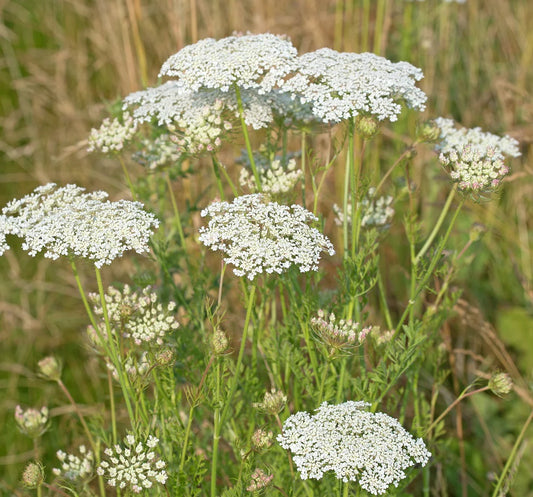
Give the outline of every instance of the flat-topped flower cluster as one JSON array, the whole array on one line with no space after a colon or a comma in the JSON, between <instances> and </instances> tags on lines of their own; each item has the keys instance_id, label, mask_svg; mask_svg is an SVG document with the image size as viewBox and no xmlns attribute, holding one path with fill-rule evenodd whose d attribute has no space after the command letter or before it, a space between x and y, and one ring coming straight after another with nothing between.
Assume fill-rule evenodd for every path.
<instances>
[{"instance_id":1,"label":"flat-topped flower cluster","mask_svg":"<svg viewBox=\"0 0 533 497\"><path fill-rule=\"evenodd\" d=\"M299 412L291 416L285 421L282 433L276 438L282 447L292 452L294 461L302 479L321 479L326 472L333 471L338 479L345 481L357 481L363 489L374 495L383 495L391 485L398 486L399 482L406 477L405 471L416 464L425 465L431 456L421 438L416 440L400 425L397 420L383 413L368 412L369 403L349 401L338 405L331 405L325 402L317 409L314 415L304 412Z\"/></svg>"},{"instance_id":2,"label":"flat-topped flower cluster","mask_svg":"<svg viewBox=\"0 0 533 497\"><path fill-rule=\"evenodd\" d=\"M149 248L148 244L152 229L158 227L159 222L152 214L144 211L142 203L123 200L113 202L106 200L108 194L102 191L84 193L85 189L72 184L59 188L53 182L35 189L32 193L19 200L13 200L3 209L0 218L0 256L10 247L6 241L6 235L15 235L23 239L22 248L32 256L44 251L44 256L53 259L65 256L86 258L94 262L96 268L108 264L128 250L133 250L139 253L147 252Z\"/></svg>"},{"instance_id":3,"label":"flat-topped flower cluster","mask_svg":"<svg viewBox=\"0 0 533 497\"><path fill-rule=\"evenodd\" d=\"M221 250L225 255L224 262L234 265L234 273L238 276L245 276L252 281L258 274L283 273L294 264L303 272L318 269L318 262L322 251L334 255L335 251L330 241L315 228L310 227L307 223L319 220L312 213L298 205L287 206L268 201L267 196L260 194L251 194L235 198L233 202L214 202L201 212L202 217L210 217L208 225L200 229L200 242L215 251Z\"/></svg>"}]
</instances>

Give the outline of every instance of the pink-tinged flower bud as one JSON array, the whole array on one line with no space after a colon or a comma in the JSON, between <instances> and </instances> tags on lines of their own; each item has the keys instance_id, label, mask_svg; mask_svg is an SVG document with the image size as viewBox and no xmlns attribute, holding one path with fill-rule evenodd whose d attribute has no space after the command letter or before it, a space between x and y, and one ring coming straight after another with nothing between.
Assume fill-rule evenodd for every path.
<instances>
[{"instance_id":1,"label":"pink-tinged flower bud","mask_svg":"<svg viewBox=\"0 0 533 497\"><path fill-rule=\"evenodd\" d=\"M42 464L38 462L30 462L26 467L22 473L21 482L24 487L30 489L36 488L40 486L44 480L44 470Z\"/></svg>"},{"instance_id":2,"label":"pink-tinged flower bud","mask_svg":"<svg viewBox=\"0 0 533 497\"><path fill-rule=\"evenodd\" d=\"M38 367L41 374L44 378L54 381L59 381L61 377L62 369L62 365L61 361L56 358L52 356L48 356L38 361Z\"/></svg>"},{"instance_id":3,"label":"pink-tinged flower bud","mask_svg":"<svg viewBox=\"0 0 533 497\"><path fill-rule=\"evenodd\" d=\"M24 411L18 404L15 409L15 420L20 431L31 438L36 438L42 435L49 427L49 412L47 407L43 407L39 410L34 408L30 408Z\"/></svg>"}]
</instances>

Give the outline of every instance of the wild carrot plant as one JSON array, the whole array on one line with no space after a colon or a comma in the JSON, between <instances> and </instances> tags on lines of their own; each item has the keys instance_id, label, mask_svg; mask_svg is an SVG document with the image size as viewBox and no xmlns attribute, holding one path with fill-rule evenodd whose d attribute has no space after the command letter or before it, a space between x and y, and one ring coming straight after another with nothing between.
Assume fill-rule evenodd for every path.
<instances>
[{"instance_id":1,"label":"wild carrot plant","mask_svg":"<svg viewBox=\"0 0 533 497\"><path fill-rule=\"evenodd\" d=\"M474 254L481 230L473 225L466 236L455 228L468 204L492 199L510 170L510 158L521 155L516 140L458 126L450 118L422 116L428 96L417 86L424 72L407 61L393 62L376 54L341 52L326 48L300 55L287 36L247 34L199 41L170 56L159 72L161 84L124 96L119 111L89 133L89 151L114 157L134 200L107 201L105 192L85 193L83 187L48 184L5 206L0 217L0 251L5 252L17 236L30 256L68 257L87 317L84 341L108 386L101 412L86 414L61 381L61 361L50 356L39 363L41 376L55 382L73 408L77 425L70 448L57 447L57 467L50 471L39 463L38 439L48 427L48 408L17 408L14 415L21 432L36 441L36 461L25 469L21 481L40 495L107 495L238 496L252 493L289 496L350 495L428 495L448 462L445 454L452 439L445 416L466 397L490 391L503 396L513 388L508 375L486 370L447 409L444 397L449 370L442 331L461 295L453 280ZM446 175L441 187L448 199L429 227L418 215L422 192L413 180L412 159L423 148L435 151L424 167ZM419 125L407 127L411 135L379 155L385 174L374 171L369 152L374 139L403 119ZM144 255L128 281L117 282L104 291L101 269L116 259L130 257L131 250ZM382 253L396 253L403 272L399 300L392 297ZM77 268L84 258L94 265L96 294L83 283ZM184 180L201 184L199 197L184 201ZM326 155L316 146L320 137L329 139ZM332 174L343 179L335 189L327 188ZM506 466L499 478L502 483L510 469ZM492 380L480 387L483 376Z\"/></svg>"}]
</instances>

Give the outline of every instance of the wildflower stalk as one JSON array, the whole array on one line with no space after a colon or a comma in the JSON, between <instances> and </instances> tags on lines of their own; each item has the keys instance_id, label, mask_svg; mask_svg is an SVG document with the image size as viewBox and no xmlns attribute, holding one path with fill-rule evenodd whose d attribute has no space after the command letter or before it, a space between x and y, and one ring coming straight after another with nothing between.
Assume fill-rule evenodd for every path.
<instances>
[{"instance_id":1,"label":"wildflower stalk","mask_svg":"<svg viewBox=\"0 0 533 497\"><path fill-rule=\"evenodd\" d=\"M120 163L127 183L131 193L134 201L137 201L137 196L126 166L124 161L121 155L119 154L115 154L118 158Z\"/></svg>"},{"instance_id":2,"label":"wildflower stalk","mask_svg":"<svg viewBox=\"0 0 533 497\"><path fill-rule=\"evenodd\" d=\"M436 420L432 422L430 426L426 430L424 436L430 437L431 432L446 415L456 406L463 400L473 395L489 390L491 388L487 385L476 390L468 392L472 385L468 385L461 393L439 416Z\"/></svg>"},{"instance_id":3,"label":"wildflower stalk","mask_svg":"<svg viewBox=\"0 0 533 497\"><path fill-rule=\"evenodd\" d=\"M217 160L216 159L214 154L211 154L213 169L221 201L225 201L225 196L220 173L220 168Z\"/></svg>"},{"instance_id":4,"label":"wildflower stalk","mask_svg":"<svg viewBox=\"0 0 533 497\"><path fill-rule=\"evenodd\" d=\"M113 380L112 375L110 370L107 370L108 385L110 400L111 422L112 430L113 444L116 444L118 439L117 436L117 429L116 416L115 401L113 391Z\"/></svg>"},{"instance_id":5,"label":"wildflower stalk","mask_svg":"<svg viewBox=\"0 0 533 497\"><path fill-rule=\"evenodd\" d=\"M397 325L395 328L395 334L398 333L405 319L410 312L413 305L415 304L416 298L424 288L432 274L439 260L445 245L448 239L465 199L463 198L458 205L445 234L436 249L429 266L425 274L417 285L411 285L411 290L409 302Z\"/></svg>"},{"instance_id":6,"label":"wildflower stalk","mask_svg":"<svg viewBox=\"0 0 533 497\"><path fill-rule=\"evenodd\" d=\"M501 489L516 457L520 446L524 438L528 427L533 419L533 410L532 410L522 428L513 447L496 485L493 492L492 497L499 497Z\"/></svg>"},{"instance_id":7,"label":"wildflower stalk","mask_svg":"<svg viewBox=\"0 0 533 497\"><path fill-rule=\"evenodd\" d=\"M375 188L375 195L378 193L387 179L392 173L398 164L400 164L406 156L410 155L414 151L415 147L421 142L417 139L413 144L404 151L397 159L387 171L378 184Z\"/></svg>"},{"instance_id":8,"label":"wildflower stalk","mask_svg":"<svg viewBox=\"0 0 533 497\"><path fill-rule=\"evenodd\" d=\"M185 249L185 238L182 226L181 219L177 203L172 186L169 171L166 174L166 181L171 201L177 228L180 239L181 245Z\"/></svg>"},{"instance_id":9,"label":"wildflower stalk","mask_svg":"<svg viewBox=\"0 0 533 497\"><path fill-rule=\"evenodd\" d=\"M221 171L229 185L231 189L234 196L238 196L238 192L236 187L231 178L228 174L226 169L217 159L215 154L212 154L213 163L215 170L215 174L220 174L220 170ZM222 190L221 195L221 200L224 200L224 195ZM220 185L219 188L220 190Z\"/></svg>"},{"instance_id":10,"label":"wildflower stalk","mask_svg":"<svg viewBox=\"0 0 533 497\"><path fill-rule=\"evenodd\" d=\"M302 129L301 144L301 160L302 180L301 185L302 183L302 204L305 208L306 204L306 165L306 133ZM315 213L315 210L312 211Z\"/></svg>"},{"instance_id":11,"label":"wildflower stalk","mask_svg":"<svg viewBox=\"0 0 533 497\"><path fill-rule=\"evenodd\" d=\"M444 206L434 226L432 231L427 239L425 243L418 253L414 259L414 265L417 265L429 248L441 227L448 212L454 197L457 191L457 183L455 183L452 189L449 194Z\"/></svg>"},{"instance_id":12,"label":"wildflower stalk","mask_svg":"<svg viewBox=\"0 0 533 497\"><path fill-rule=\"evenodd\" d=\"M106 340L102 335L98 326L94 329L96 330L109 358L111 359L112 363L116 370L130 420L134 432L137 432L136 427L135 416L132 407L130 397L131 391L131 387L122 367L122 362L120 358L119 351L116 349L109 320L101 276L99 269L95 266L95 271L99 293L108 339Z\"/></svg>"},{"instance_id":13,"label":"wildflower stalk","mask_svg":"<svg viewBox=\"0 0 533 497\"><path fill-rule=\"evenodd\" d=\"M250 162L251 168L255 179L258 192L262 192L260 177L258 173L254 158L248 133L246 124L244 118L244 113L241 93L239 88L237 84L234 85L236 95L240 120L247 151Z\"/></svg>"},{"instance_id":14,"label":"wildflower stalk","mask_svg":"<svg viewBox=\"0 0 533 497\"><path fill-rule=\"evenodd\" d=\"M215 422L213 438L213 451L211 473L211 497L217 496L216 489L216 477L218 453L218 445L220 437L221 429L225 422L232 404L234 394L235 394L240 376L239 372L243 361L244 352L246 343L253 305L255 301L256 284L254 282L247 297L247 309L244 327L234 375L231 381L229 392L219 418L215 413ZM218 379L217 381L217 390L218 388Z\"/></svg>"}]
</instances>

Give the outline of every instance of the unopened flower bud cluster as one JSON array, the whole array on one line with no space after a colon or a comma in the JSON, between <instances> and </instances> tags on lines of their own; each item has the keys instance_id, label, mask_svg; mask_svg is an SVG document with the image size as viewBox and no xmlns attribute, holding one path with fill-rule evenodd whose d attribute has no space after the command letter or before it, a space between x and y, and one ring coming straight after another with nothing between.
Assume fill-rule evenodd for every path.
<instances>
[{"instance_id":1,"label":"unopened flower bud cluster","mask_svg":"<svg viewBox=\"0 0 533 497\"><path fill-rule=\"evenodd\" d=\"M297 266L301 272L317 270L321 252L326 251L331 255L335 254L332 243L315 228L311 228L307 223L318 220L314 215L299 205L287 206L268 201L266 196L258 193L236 197L233 202L214 202L201 212L202 217L211 217L208 226L200 228L200 242L215 251L221 250L226 256L224 261L235 266L234 273L238 276L245 276L251 280L257 275L263 273L282 273L293 265Z\"/></svg>"},{"instance_id":2,"label":"unopened flower bud cluster","mask_svg":"<svg viewBox=\"0 0 533 497\"><path fill-rule=\"evenodd\" d=\"M310 323L313 331L318 340L333 350L339 350L348 349L360 345L365 339L368 334L373 328L369 327L362 328L360 324L351 320L337 320L336 316L331 312L328 316L323 310L319 310L316 317L312 317Z\"/></svg>"},{"instance_id":3,"label":"unopened flower bud cluster","mask_svg":"<svg viewBox=\"0 0 533 497\"><path fill-rule=\"evenodd\" d=\"M103 476L110 486L130 490L135 493L140 493L144 490L152 488L157 483L164 485L168 477L165 467L166 463L158 457L153 450L160 441L151 435L145 443L137 442L131 434L124 439L124 445L116 445L112 448L108 448L103 451L109 460L102 461L97 469L97 474Z\"/></svg>"},{"instance_id":4,"label":"unopened flower bud cluster","mask_svg":"<svg viewBox=\"0 0 533 497\"><path fill-rule=\"evenodd\" d=\"M360 202L361 214L361 226L371 228L371 227L382 228L388 227L394 215L394 209L392 208L393 196L387 196L375 197L375 188L370 187L368 193ZM344 222L344 214L340 206L334 203L333 208L335 215L335 223L341 227ZM347 204L348 211L347 220L349 226L352 222L351 215L351 202Z\"/></svg>"},{"instance_id":5,"label":"unopened flower bud cluster","mask_svg":"<svg viewBox=\"0 0 533 497\"><path fill-rule=\"evenodd\" d=\"M246 490L250 492L255 492L264 489L270 485L275 475L268 475L262 470L257 467L252 474L250 483Z\"/></svg>"},{"instance_id":6,"label":"unopened flower bud cluster","mask_svg":"<svg viewBox=\"0 0 533 497\"><path fill-rule=\"evenodd\" d=\"M467 145L459 151L453 150L447 153L441 153L439 157L440 162L450 171L450 176L458 185L461 190L480 191L488 191L497 187L501 181L508 173L509 169L495 149L489 148L483 152L469 145Z\"/></svg>"},{"instance_id":7,"label":"unopened flower bud cluster","mask_svg":"<svg viewBox=\"0 0 533 497\"><path fill-rule=\"evenodd\" d=\"M182 157L182 153L180 152L176 143L171 140L171 135L167 134L163 134L153 139L144 139L141 143L141 149L133 154L132 157L135 161L152 171L171 166L178 163Z\"/></svg>"},{"instance_id":8,"label":"unopened flower bud cluster","mask_svg":"<svg viewBox=\"0 0 533 497\"><path fill-rule=\"evenodd\" d=\"M297 168L295 159L290 159L285 167L282 167L281 160L277 159L270 164L270 167L257 167L263 193L268 194L273 196L285 194L291 192L303 175L302 170ZM249 189L250 191L255 192L257 188L253 174L246 168L242 168L239 179L240 185Z\"/></svg>"},{"instance_id":9,"label":"unopened flower bud cluster","mask_svg":"<svg viewBox=\"0 0 533 497\"><path fill-rule=\"evenodd\" d=\"M32 256L44 250L44 256L53 259L63 256L72 256L90 259L99 269L103 264L108 264L128 250L133 250L139 253L147 252L149 248L148 244L152 229L158 227L159 223L153 215L143 210L142 203L123 200L115 202L106 201L107 193L101 191L90 193L84 193L85 189L71 184L58 188L53 182L35 189L35 191L19 200L13 200L3 209L0 218L0 256L8 246L5 242L5 235L10 233L24 239L22 247Z\"/></svg>"},{"instance_id":10,"label":"unopened flower bud cluster","mask_svg":"<svg viewBox=\"0 0 533 497\"><path fill-rule=\"evenodd\" d=\"M105 117L99 129L92 128L88 141L88 152L99 151L108 154L115 152L120 152L125 147L127 143L133 139L137 131L137 123L129 112L125 112L120 120L116 118L112 120Z\"/></svg>"},{"instance_id":11,"label":"unopened flower bud cluster","mask_svg":"<svg viewBox=\"0 0 533 497\"><path fill-rule=\"evenodd\" d=\"M15 421L20 431L31 438L36 438L42 435L49 427L49 411L47 407L42 407L41 409L29 408L25 410L18 404L15 409Z\"/></svg>"},{"instance_id":12,"label":"unopened flower bud cluster","mask_svg":"<svg viewBox=\"0 0 533 497\"><path fill-rule=\"evenodd\" d=\"M29 462L23 471L21 478L21 483L23 487L30 489L34 489L39 487L44 481L44 468L40 462Z\"/></svg>"},{"instance_id":13,"label":"unopened flower bud cluster","mask_svg":"<svg viewBox=\"0 0 533 497\"><path fill-rule=\"evenodd\" d=\"M312 416L306 412L299 412L291 416L285 421L282 433L276 438L282 447L292 452L294 461L302 479L321 479L326 472L332 471L339 480L358 482L361 487L372 495L384 495L391 485L397 486L406 475L405 470L417 464L425 466L431 456L422 439L415 440L400 424L397 420L383 413L374 413L366 411L370 403L349 401L338 405L330 405L325 401Z\"/></svg>"},{"instance_id":14,"label":"unopened flower bud cluster","mask_svg":"<svg viewBox=\"0 0 533 497\"><path fill-rule=\"evenodd\" d=\"M258 429L254 431L254 432L251 438L251 443L253 450L259 452L263 450L267 449L272 446L274 438L272 431L267 431L263 429Z\"/></svg>"},{"instance_id":15,"label":"unopened flower bud cluster","mask_svg":"<svg viewBox=\"0 0 533 497\"><path fill-rule=\"evenodd\" d=\"M258 403L252 403L253 407L263 411L268 414L275 415L282 411L285 406L287 402L287 396L283 392L274 388L269 392L267 391L264 396L263 401Z\"/></svg>"},{"instance_id":16,"label":"unopened flower bud cluster","mask_svg":"<svg viewBox=\"0 0 533 497\"><path fill-rule=\"evenodd\" d=\"M60 462L60 468L54 468L52 471L54 475L76 483L80 483L89 479L93 475L94 469L94 455L92 451L87 449L84 445L80 445L78 450L80 455L70 454L60 450L56 453L57 457Z\"/></svg>"},{"instance_id":17,"label":"unopened flower bud cluster","mask_svg":"<svg viewBox=\"0 0 533 497\"><path fill-rule=\"evenodd\" d=\"M165 306L159 302L157 294L151 291L151 286L137 291L132 290L130 286L126 284L122 291L113 287L109 287L105 295L105 299L108 317L111 327L115 333L119 333L126 338L131 338L136 345L141 345L142 343L162 345L166 336L180 326L173 315L176 308L176 303L171 301ZM95 315L104 317L99 294L91 293L89 297L93 304ZM105 327L103 320L99 327L104 331Z\"/></svg>"},{"instance_id":18,"label":"unopened flower bud cluster","mask_svg":"<svg viewBox=\"0 0 533 497\"><path fill-rule=\"evenodd\" d=\"M415 86L416 82L423 78L422 71L406 62L394 63L382 57L369 53L340 53L327 47L298 57L298 68L295 74L288 78L282 86L282 90L290 92L303 103L311 103L315 115L327 123L336 123L356 117L360 114L371 115L381 121L385 119L396 121L401 110L401 103L405 102L410 107L419 110L424 110L427 97L424 92Z\"/></svg>"}]
</instances>

